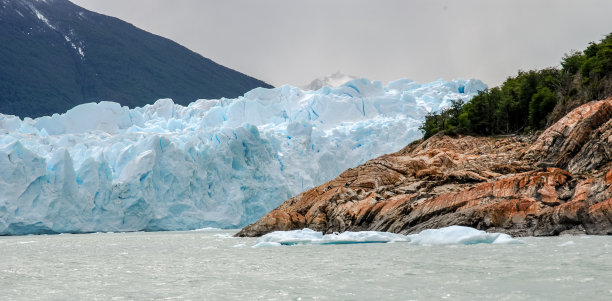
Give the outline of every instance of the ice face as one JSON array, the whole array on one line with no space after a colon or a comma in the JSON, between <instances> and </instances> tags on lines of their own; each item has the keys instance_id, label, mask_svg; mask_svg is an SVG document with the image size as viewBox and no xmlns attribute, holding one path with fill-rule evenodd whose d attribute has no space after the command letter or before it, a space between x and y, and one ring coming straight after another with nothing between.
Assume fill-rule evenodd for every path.
<instances>
[{"instance_id":1,"label":"ice face","mask_svg":"<svg viewBox=\"0 0 612 301\"><path fill-rule=\"evenodd\" d=\"M517 240L506 234L498 233L489 233L469 227L461 226L450 226L445 228L425 230L419 233L406 236L399 234L373 231L347 232L323 235L321 232L317 232L307 228L306 229L289 231L277 231L269 233L259 238L253 248L287 245L318 244L324 245L329 244L383 243L392 242L402 242L417 245L467 245L484 243L493 244L510 244L521 243L521 241Z\"/></svg>"},{"instance_id":2,"label":"ice face","mask_svg":"<svg viewBox=\"0 0 612 301\"><path fill-rule=\"evenodd\" d=\"M336 177L341 172L382 154L396 151L422 135L417 128L427 112L438 110L454 99L468 99L487 86L477 80L438 81L422 85L408 80L399 80L384 86L379 82L357 79L338 87L324 87L316 91L305 91L288 86L271 89L255 89L236 99L199 100L186 107L174 104L170 99L158 100L155 104L133 109L111 102L90 103L77 106L64 114L24 120L0 114L0 235L39 233L160 230L184 230L208 227L228 228L244 226L260 217L291 196Z\"/></svg>"}]
</instances>

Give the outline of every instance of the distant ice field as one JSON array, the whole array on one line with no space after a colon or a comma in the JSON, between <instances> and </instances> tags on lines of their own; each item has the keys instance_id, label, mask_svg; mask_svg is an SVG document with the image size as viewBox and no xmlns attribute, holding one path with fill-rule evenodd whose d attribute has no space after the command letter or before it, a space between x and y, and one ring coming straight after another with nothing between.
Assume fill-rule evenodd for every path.
<instances>
[{"instance_id":1,"label":"distant ice field","mask_svg":"<svg viewBox=\"0 0 612 301\"><path fill-rule=\"evenodd\" d=\"M357 78L338 87L324 87L315 91L305 91L288 85L273 89L255 89L236 99L199 100L186 107L174 104L171 99L161 99L152 105L131 109L112 102L91 103L78 106L63 114L31 119L0 114L0 235L125 231L188 230L208 227L235 228L253 222L291 196L334 178L341 172L382 154L394 152L421 136L418 128L426 114L447 106L451 99L468 100L487 86L477 80L436 81L424 85L405 79L386 84Z\"/></svg>"}]
</instances>

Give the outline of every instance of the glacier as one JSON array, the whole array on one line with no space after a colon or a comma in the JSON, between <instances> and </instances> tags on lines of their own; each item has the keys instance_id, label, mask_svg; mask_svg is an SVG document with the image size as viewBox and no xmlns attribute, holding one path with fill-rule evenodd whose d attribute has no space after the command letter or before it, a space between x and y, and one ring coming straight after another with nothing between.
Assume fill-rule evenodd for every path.
<instances>
[{"instance_id":1,"label":"glacier","mask_svg":"<svg viewBox=\"0 0 612 301\"><path fill-rule=\"evenodd\" d=\"M187 230L210 227L235 228L253 222L291 196L330 180L345 170L380 155L396 151L422 136L418 128L426 114L448 106L451 99L468 100L487 86L479 80L436 81L424 84L404 79L384 84L378 81L355 79L340 86L304 91L291 85L271 89L257 88L236 99L200 99L185 107L175 104L169 99L161 99L151 105L132 109L107 101L80 105L64 113L33 119L0 114L0 235L134 231Z\"/></svg>"}]
</instances>

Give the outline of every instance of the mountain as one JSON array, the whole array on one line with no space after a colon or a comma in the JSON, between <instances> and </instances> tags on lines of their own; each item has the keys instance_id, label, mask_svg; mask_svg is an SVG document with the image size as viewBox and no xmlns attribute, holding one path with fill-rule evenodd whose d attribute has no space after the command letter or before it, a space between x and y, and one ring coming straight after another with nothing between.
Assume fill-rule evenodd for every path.
<instances>
[{"instance_id":1,"label":"mountain","mask_svg":"<svg viewBox=\"0 0 612 301\"><path fill-rule=\"evenodd\" d=\"M274 231L308 228L326 233L369 230L394 232L403 234L414 233L427 229L458 225L519 236L538 236L566 234L612 234L612 149L610 141L612 134L612 98L606 100L590 102L575 109L538 136L525 136L485 137L436 135L427 140L413 143L398 152L371 160L355 168L348 169L335 179L294 196L256 222L244 228L237 236L258 236Z\"/></svg>"},{"instance_id":2,"label":"mountain","mask_svg":"<svg viewBox=\"0 0 612 301\"><path fill-rule=\"evenodd\" d=\"M223 97L234 98L257 87L272 87L266 83L220 65L168 39L149 33L121 20L86 10L66 0L0 0L0 112L25 117L36 117L64 112L81 103L105 101L115 101L130 107L143 106L161 98L172 98L176 103L184 105L201 98L216 99Z\"/></svg>"},{"instance_id":3,"label":"mountain","mask_svg":"<svg viewBox=\"0 0 612 301\"><path fill-rule=\"evenodd\" d=\"M357 77L343 74L339 72L320 78L314 79L310 84L302 86L301 88L306 91L311 90L318 90L323 87L327 86L332 87L336 87L341 85L347 82L359 78Z\"/></svg>"},{"instance_id":4,"label":"mountain","mask_svg":"<svg viewBox=\"0 0 612 301\"><path fill-rule=\"evenodd\" d=\"M255 221L292 195L330 180L344 170L372 158L398 149L421 136L418 128L427 113L448 105L451 99L468 100L487 86L477 80L439 81L421 84L408 80L399 80L384 86L380 82L358 79L334 88L326 87L317 91L306 91L288 86L271 89L257 88L236 99L199 100L185 107L163 98L152 105L131 109L112 102L91 103L80 105L63 114L30 119L0 114L0 235L73 232L164 230L185 230L206 227L237 228Z\"/></svg>"}]
</instances>

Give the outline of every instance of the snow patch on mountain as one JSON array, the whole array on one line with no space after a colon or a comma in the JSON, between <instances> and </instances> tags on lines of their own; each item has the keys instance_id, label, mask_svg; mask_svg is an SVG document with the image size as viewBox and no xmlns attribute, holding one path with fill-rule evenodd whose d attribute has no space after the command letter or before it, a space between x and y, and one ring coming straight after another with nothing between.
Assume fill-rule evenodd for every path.
<instances>
[{"instance_id":1,"label":"snow patch on mountain","mask_svg":"<svg viewBox=\"0 0 612 301\"><path fill-rule=\"evenodd\" d=\"M51 28L52 30L56 30L56 27L50 23L48 19L34 7L35 6L30 5L31 10L35 13L36 17L44 23L45 23L47 27Z\"/></svg>"}]
</instances>

